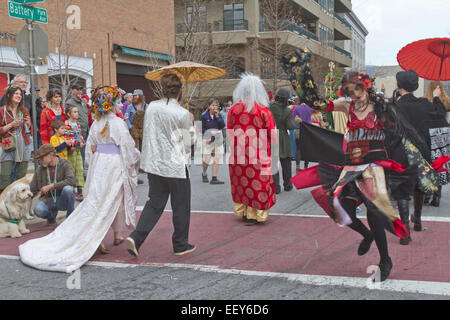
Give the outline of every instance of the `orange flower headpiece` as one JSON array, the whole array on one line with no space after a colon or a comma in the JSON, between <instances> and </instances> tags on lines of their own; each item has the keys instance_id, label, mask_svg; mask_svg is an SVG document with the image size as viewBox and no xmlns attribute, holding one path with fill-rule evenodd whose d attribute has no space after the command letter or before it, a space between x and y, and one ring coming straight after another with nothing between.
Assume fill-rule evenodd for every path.
<instances>
[{"instance_id":1,"label":"orange flower headpiece","mask_svg":"<svg viewBox=\"0 0 450 320\"><path fill-rule=\"evenodd\" d=\"M95 89L93 96L93 105L96 115L102 115L112 110L115 105L120 102L121 96L125 92L116 85L112 87L104 87Z\"/></svg>"}]
</instances>

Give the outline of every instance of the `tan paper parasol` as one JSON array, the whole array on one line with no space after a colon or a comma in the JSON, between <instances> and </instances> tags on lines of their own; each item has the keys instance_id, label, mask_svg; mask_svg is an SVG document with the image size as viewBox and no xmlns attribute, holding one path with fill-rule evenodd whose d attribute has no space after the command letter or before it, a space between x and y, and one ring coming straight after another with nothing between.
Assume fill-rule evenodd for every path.
<instances>
[{"instance_id":1,"label":"tan paper parasol","mask_svg":"<svg viewBox=\"0 0 450 320\"><path fill-rule=\"evenodd\" d=\"M171 65L146 73L145 78L152 81L160 81L163 76L169 74L176 74L180 79L184 83L186 83L186 106L189 111L188 92L189 94L188 83L195 82L202 82L219 78L225 76L227 73L227 71L218 67L210 66L188 61L183 61L178 63Z\"/></svg>"}]
</instances>

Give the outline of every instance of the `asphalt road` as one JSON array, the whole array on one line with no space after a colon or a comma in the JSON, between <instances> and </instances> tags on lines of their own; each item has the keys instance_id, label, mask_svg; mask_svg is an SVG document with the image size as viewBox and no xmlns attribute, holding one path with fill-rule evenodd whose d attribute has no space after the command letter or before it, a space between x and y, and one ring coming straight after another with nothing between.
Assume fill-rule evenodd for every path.
<instances>
[{"instance_id":1,"label":"asphalt road","mask_svg":"<svg viewBox=\"0 0 450 320\"><path fill-rule=\"evenodd\" d=\"M150 266L103 264L89 263L80 269L79 286L74 289L68 289L68 280L71 275L38 271L25 266L15 257L0 257L0 267L5 277L0 277L0 295L12 299L56 299L61 300L84 299L181 299L208 300L212 299L225 300L233 299L244 300L262 299L275 300L310 300L314 299L327 300L343 299L358 300L403 300L407 299L418 300L428 300L449 299L450 295L444 295L403 292L399 290L375 290L363 287L356 287L350 284L334 285L305 283L297 279L291 279L265 274L256 275L243 273L213 272L181 265L161 266ZM225 185L209 185L201 182L201 166L192 165L191 170L192 202L192 211L232 211L233 205L231 197L227 166L220 166L219 179L225 181ZM302 215L325 215L312 199L308 190L298 191L294 190L290 192L282 192L277 198L277 204L272 208L271 213ZM440 208L424 207L424 216L445 218L450 216L450 189L447 185L443 190L442 199ZM143 206L147 199L148 188L145 174L139 174L146 183L139 186L139 195L138 206ZM167 209L171 209L169 200ZM365 215L363 209L360 215Z\"/></svg>"}]
</instances>

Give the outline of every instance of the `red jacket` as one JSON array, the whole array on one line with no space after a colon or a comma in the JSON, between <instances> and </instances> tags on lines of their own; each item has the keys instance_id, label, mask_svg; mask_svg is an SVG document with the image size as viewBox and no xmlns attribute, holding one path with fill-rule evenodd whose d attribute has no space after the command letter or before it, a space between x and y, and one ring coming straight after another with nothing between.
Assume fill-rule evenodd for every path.
<instances>
[{"instance_id":1,"label":"red jacket","mask_svg":"<svg viewBox=\"0 0 450 320\"><path fill-rule=\"evenodd\" d=\"M50 143L50 139L51 137L54 133L51 126L51 123L57 119L56 115L54 113L51 108L46 107L42 112L41 116L40 127L40 132L41 136L42 144L48 144ZM67 119L65 115L63 106L61 106L62 113L61 114L61 121L65 122Z\"/></svg>"},{"instance_id":2,"label":"red jacket","mask_svg":"<svg viewBox=\"0 0 450 320\"><path fill-rule=\"evenodd\" d=\"M88 111L88 124L90 128L93 122L92 114L91 110L91 106L88 104L86 104Z\"/></svg>"},{"instance_id":3,"label":"red jacket","mask_svg":"<svg viewBox=\"0 0 450 320\"><path fill-rule=\"evenodd\" d=\"M5 108L4 107L0 107L0 139L11 135L9 131L5 131L4 128L6 125L14 121L14 119L10 116L11 114L11 110L6 113L4 112ZM26 145L29 145L31 142L26 132L25 124L24 124L21 131L22 133L23 138ZM24 108L20 110L23 112L23 116L30 116L29 113L28 109ZM33 131L32 126L30 130L32 136Z\"/></svg>"}]
</instances>

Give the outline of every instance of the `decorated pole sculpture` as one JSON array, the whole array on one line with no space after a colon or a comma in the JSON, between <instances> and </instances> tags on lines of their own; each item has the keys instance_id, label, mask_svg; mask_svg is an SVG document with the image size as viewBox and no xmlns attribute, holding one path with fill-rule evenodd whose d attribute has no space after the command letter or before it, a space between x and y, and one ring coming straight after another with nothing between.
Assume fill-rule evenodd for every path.
<instances>
[{"instance_id":1,"label":"decorated pole sculpture","mask_svg":"<svg viewBox=\"0 0 450 320\"><path fill-rule=\"evenodd\" d=\"M337 86L336 71L336 67L333 61L329 63L329 68L328 73L325 79L325 83L326 95L327 101L332 101L336 99L337 97ZM330 125L331 129L334 129L334 125L332 113L328 111L327 115Z\"/></svg>"},{"instance_id":2,"label":"decorated pole sculpture","mask_svg":"<svg viewBox=\"0 0 450 320\"><path fill-rule=\"evenodd\" d=\"M288 76L292 86L300 100L309 106L315 109L320 109L322 110L326 108L326 103L319 95L317 86L312 76L310 65L311 53L306 47L304 50L296 50L295 54L282 57L281 60L281 66Z\"/></svg>"}]
</instances>

